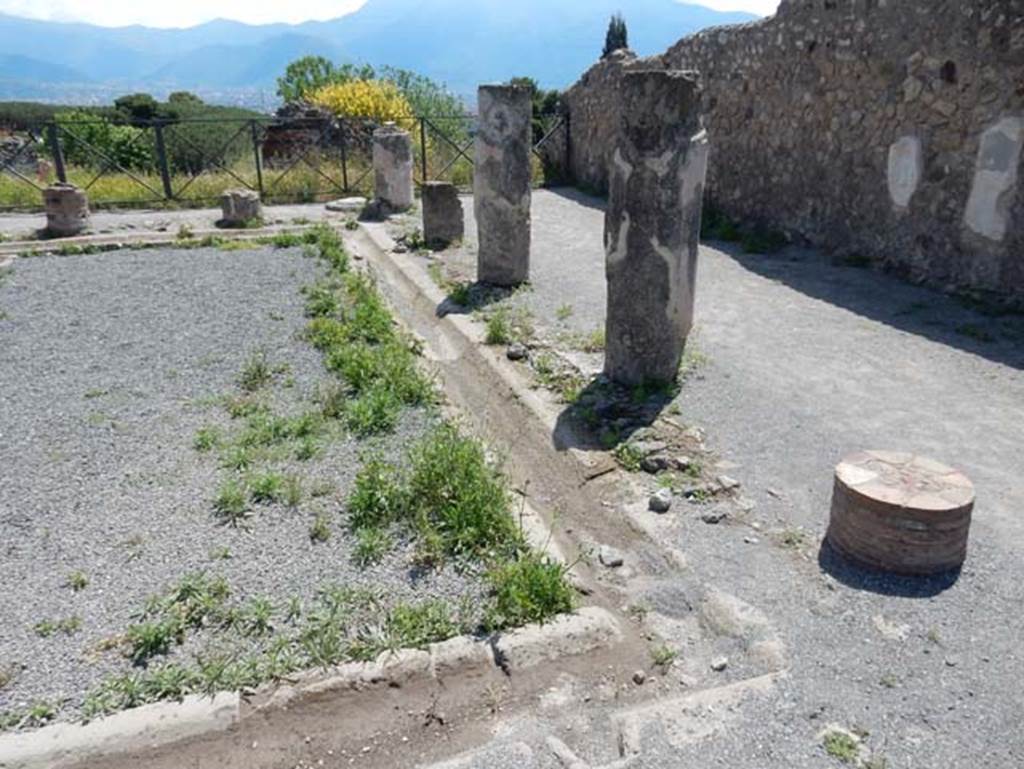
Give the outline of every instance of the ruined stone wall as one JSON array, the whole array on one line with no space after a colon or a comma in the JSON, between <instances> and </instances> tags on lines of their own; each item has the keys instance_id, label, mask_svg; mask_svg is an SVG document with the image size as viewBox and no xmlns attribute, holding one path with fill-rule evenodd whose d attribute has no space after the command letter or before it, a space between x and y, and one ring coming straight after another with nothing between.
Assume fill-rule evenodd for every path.
<instances>
[{"instance_id":1,"label":"ruined stone wall","mask_svg":"<svg viewBox=\"0 0 1024 769\"><path fill-rule=\"evenodd\" d=\"M696 69L702 74L707 125L712 146L707 189L710 202L740 221L782 229L841 254L865 256L917 282L999 295L1024 303L1024 194L1020 171L1024 126L1024 2L1017 0L784 0L776 16L758 23L707 30L681 41L660 57L640 61L624 55L596 64L567 94L572 128L570 168L581 186L605 190L622 70L648 66Z\"/></svg>"}]
</instances>

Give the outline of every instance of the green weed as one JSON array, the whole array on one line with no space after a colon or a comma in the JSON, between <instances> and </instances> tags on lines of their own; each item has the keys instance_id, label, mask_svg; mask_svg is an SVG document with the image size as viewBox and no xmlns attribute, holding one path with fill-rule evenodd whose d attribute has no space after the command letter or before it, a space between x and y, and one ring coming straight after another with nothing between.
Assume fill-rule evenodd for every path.
<instances>
[{"instance_id":1,"label":"green weed","mask_svg":"<svg viewBox=\"0 0 1024 769\"><path fill-rule=\"evenodd\" d=\"M530 552L522 554L519 558L492 568L486 576L493 593L492 605L488 609L485 623L488 628L495 630L531 623L543 623L558 614L570 611L576 606L576 595L566 578L566 567L538 554Z\"/></svg>"}]
</instances>

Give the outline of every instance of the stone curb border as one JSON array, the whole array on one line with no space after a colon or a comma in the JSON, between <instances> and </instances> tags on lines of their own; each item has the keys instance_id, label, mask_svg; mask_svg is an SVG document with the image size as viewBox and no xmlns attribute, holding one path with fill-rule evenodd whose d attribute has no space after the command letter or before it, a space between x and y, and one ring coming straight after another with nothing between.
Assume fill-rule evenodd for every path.
<instances>
[{"instance_id":1,"label":"stone curb border","mask_svg":"<svg viewBox=\"0 0 1024 769\"><path fill-rule=\"evenodd\" d=\"M38 769L159 747L228 730L250 716L317 702L344 693L407 685L418 681L443 680L458 676L479 676L497 667L508 675L565 657L576 656L616 644L623 636L618 622L610 612L600 607L585 607L572 614L559 615L551 623L530 625L486 639L461 636L430 645L427 650L405 649L381 653L374 662L344 664L326 672L309 670L291 679L291 683L275 685L267 700L243 716L240 692L223 692L211 698L192 694L180 702L155 703L114 714L86 724L59 723L22 734L0 735L0 769Z\"/></svg>"},{"instance_id":2,"label":"stone curb border","mask_svg":"<svg viewBox=\"0 0 1024 769\"><path fill-rule=\"evenodd\" d=\"M121 233L97 234L45 240L0 241L0 268L25 255L39 255L56 254L63 246L75 246L82 247L95 246L102 249L117 250L143 246L147 247L172 246L179 241L177 233L169 231L134 231ZM204 228L192 230L192 240L199 240L213 235L227 241L234 240L253 240L263 237L270 237L280 234L301 234L311 226L288 224L249 229ZM325 220L326 225L335 226L336 222Z\"/></svg>"}]
</instances>

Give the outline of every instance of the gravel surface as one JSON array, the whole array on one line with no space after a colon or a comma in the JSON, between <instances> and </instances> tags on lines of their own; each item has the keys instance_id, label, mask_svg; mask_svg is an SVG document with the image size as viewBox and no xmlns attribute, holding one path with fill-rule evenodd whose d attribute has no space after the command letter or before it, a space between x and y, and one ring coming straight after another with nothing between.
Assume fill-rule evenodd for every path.
<instances>
[{"instance_id":1,"label":"gravel surface","mask_svg":"<svg viewBox=\"0 0 1024 769\"><path fill-rule=\"evenodd\" d=\"M223 472L215 454L199 454L192 446L197 429L206 425L229 426L221 397L238 392L237 377L252 352L264 349L271 364L289 364L271 386L277 412L302 412L327 376L316 351L300 338L304 322L301 286L315 280L322 267L296 250L259 249L230 252L154 250L18 260L0 288L0 305L8 315L0 321L0 549L0 669L14 673L13 681L0 689L0 712L42 700L65 700L64 715L73 715L86 688L128 665L116 652L95 653L97 645L125 629L145 599L191 571L225 575L237 597L267 596L280 603L293 594L309 599L320 584L381 587L392 600L479 595L479 583L450 569L422 575L411 567L411 544L403 542L379 565L363 570L352 563L353 542L345 532L342 500L367 445L342 437L311 462L282 466L283 471L301 473L306 487L327 483L334 491L317 499L307 495L297 511L278 505L257 508L248 531L217 524L210 504ZM425 411L408 411L393 435L373 445L387 456L397 456L432 420ZM81 631L41 638L32 630L37 622L79 616ZM311 544L308 530L317 513L329 514L334 534L327 544ZM64 585L69 573L83 571L90 583L79 593ZM212 554L223 547L232 553L225 561Z\"/></svg>"},{"instance_id":2,"label":"gravel surface","mask_svg":"<svg viewBox=\"0 0 1024 769\"><path fill-rule=\"evenodd\" d=\"M203 228L213 228L221 216L220 208L199 208L195 209L163 210L98 210L91 213L90 234L158 232L176 232L178 228L184 225L194 229ZM351 215L328 211L323 203L264 206L264 219L267 224L287 224L299 222L342 221ZM0 213L0 235L11 239L32 238L37 231L45 227L47 217L41 213Z\"/></svg>"},{"instance_id":3,"label":"gravel surface","mask_svg":"<svg viewBox=\"0 0 1024 769\"><path fill-rule=\"evenodd\" d=\"M686 383L676 402L684 421L705 428L709 445L725 462L718 471L739 479L749 513L711 527L700 519L709 507L676 501L674 543L685 551L696 580L717 586L765 612L786 645L789 673L774 689L690 722L682 705L663 719L653 719L634 767L719 766L747 769L840 766L822 748L820 733L829 723L869 732L865 744L890 767L982 766L1003 769L1024 766L1023 681L1024 523L1021 448L1024 444L1024 317L984 315L941 294L868 270L837 266L815 251L792 248L773 256L749 256L723 243L702 247L698 272L696 348L708 359ZM833 467L844 455L867 447L919 451L964 470L976 484L978 496L968 561L962 573L935 580L884 579L846 568L820 547L827 523ZM543 328L558 328L557 308L568 302L575 308L568 324L582 332L604 323L604 282L601 203L572 192L542 191L534 193L532 288L519 296ZM609 720L617 708L592 705L588 694L563 703L565 715L545 712L510 723L500 739L453 766L562 767L546 739L557 734L590 766L615 766L620 755ZM741 662L744 639L722 639L719 652L731 660L720 680L724 684L752 674ZM472 218L465 248L441 256L455 273L471 279L476 272Z\"/></svg>"}]
</instances>

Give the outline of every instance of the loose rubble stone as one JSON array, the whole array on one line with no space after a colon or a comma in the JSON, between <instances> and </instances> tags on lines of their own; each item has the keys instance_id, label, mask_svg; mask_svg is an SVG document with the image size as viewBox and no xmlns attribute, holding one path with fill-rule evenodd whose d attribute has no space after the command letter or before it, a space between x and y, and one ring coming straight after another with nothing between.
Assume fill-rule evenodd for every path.
<instances>
[{"instance_id":1,"label":"loose rubble stone","mask_svg":"<svg viewBox=\"0 0 1024 769\"><path fill-rule=\"evenodd\" d=\"M654 512L659 513L666 513L671 509L673 498L672 493L670 489L660 489L649 498L649 509Z\"/></svg>"},{"instance_id":2,"label":"loose rubble stone","mask_svg":"<svg viewBox=\"0 0 1024 769\"><path fill-rule=\"evenodd\" d=\"M458 191L454 184L443 182L427 182L421 188L421 197L424 239L429 247L442 249L455 242L461 241L464 236L464 213L462 203L458 195Z\"/></svg>"},{"instance_id":3,"label":"loose rubble stone","mask_svg":"<svg viewBox=\"0 0 1024 769\"><path fill-rule=\"evenodd\" d=\"M727 517L727 513L725 511L717 510L713 510L702 513L701 518L702 521L707 524L714 525L719 523Z\"/></svg>"},{"instance_id":4,"label":"loose rubble stone","mask_svg":"<svg viewBox=\"0 0 1024 769\"><path fill-rule=\"evenodd\" d=\"M728 659L725 657L718 657L713 659L711 663L711 669L716 672L720 672L725 670L728 666Z\"/></svg>"},{"instance_id":5,"label":"loose rubble stone","mask_svg":"<svg viewBox=\"0 0 1024 769\"><path fill-rule=\"evenodd\" d=\"M245 189L226 190L220 198L222 217L218 225L224 227L236 227L245 226L258 222L262 219L262 208L259 193L253 190Z\"/></svg>"},{"instance_id":6,"label":"loose rubble stone","mask_svg":"<svg viewBox=\"0 0 1024 769\"><path fill-rule=\"evenodd\" d=\"M718 475L717 482L723 491L728 491L740 487L740 482L727 475Z\"/></svg>"},{"instance_id":7,"label":"loose rubble stone","mask_svg":"<svg viewBox=\"0 0 1024 769\"><path fill-rule=\"evenodd\" d=\"M645 671L641 670L634 671L633 678L634 684L640 685L644 684L646 680L647 676Z\"/></svg>"},{"instance_id":8,"label":"loose rubble stone","mask_svg":"<svg viewBox=\"0 0 1024 769\"><path fill-rule=\"evenodd\" d=\"M47 187L43 193L47 222L47 234L53 237L67 237L80 234L88 228L90 221L90 215L87 196L85 192L74 185L58 183Z\"/></svg>"},{"instance_id":9,"label":"loose rubble stone","mask_svg":"<svg viewBox=\"0 0 1024 769\"><path fill-rule=\"evenodd\" d=\"M506 349L506 356L509 360L516 361L525 360L528 356L528 350L525 345L518 343L513 343Z\"/></svg>"},{"instance_id":10,"label":"loose rubble stone","mask_svg":"<svg viewBox=\"0 0 1024 769\"><path fill-rule=\"evenodd\" d=\"M612 568L621 567L625 561L620 551L608 545L602 545L599 551L599 560L605 567Z\"/></svg>"},{"instance_id":11,"label":"loose rubble stone","mask_svg":"<svg viewBox=\"0 0 1024 769\"><path fill-rule=\"evenodd\" d=\"M414 200L412 140L409 133L391 122L376 129L373 134L373 163L375 183L375 197L377 202L391 212L403 212L412 207Z\"/></svg>"},{"instance_id":12,"label":"loose rubble stone","mask_svg":"<svg viewBox=\"0 0 1024 769\"><path fill-rule=\"evenodd\" d=\"M646 472L650 474L656 474L670 468L670 462L667 456L661 455L646 456L641 462L641 468Z\"/></svg>"},{"instance_id":13,"label":"loose rubble stone","mask_svg":"<svg viewBox=\"0 0 1024 769\"><path fill-rule=\"evenodd\" d=\"M651 381L670 382L676 378L692 320L703 189L708 153L707 133L703 130L700 107L701 93L696 74L687 71L633 70L623 74L620 93L623 101L618 142L611 156L609 194L605 223L607 298L605 371L609 378L628 387Z\"/></svg>"},{"instance_id":14,"label":"loose rubble stone","mask_svg":"<svg viewBox=\"0 0 1024 769\"><path fill-rule=\"evenodd\" d=\"M529 280L531 232L531 188L532 114L530 88L514 85L481 85L478 94L479 128L475 142L474 183L474 207L478 230L478 278L480 282L504 286L518 285Z\"/></svg>"}]
</instances>

